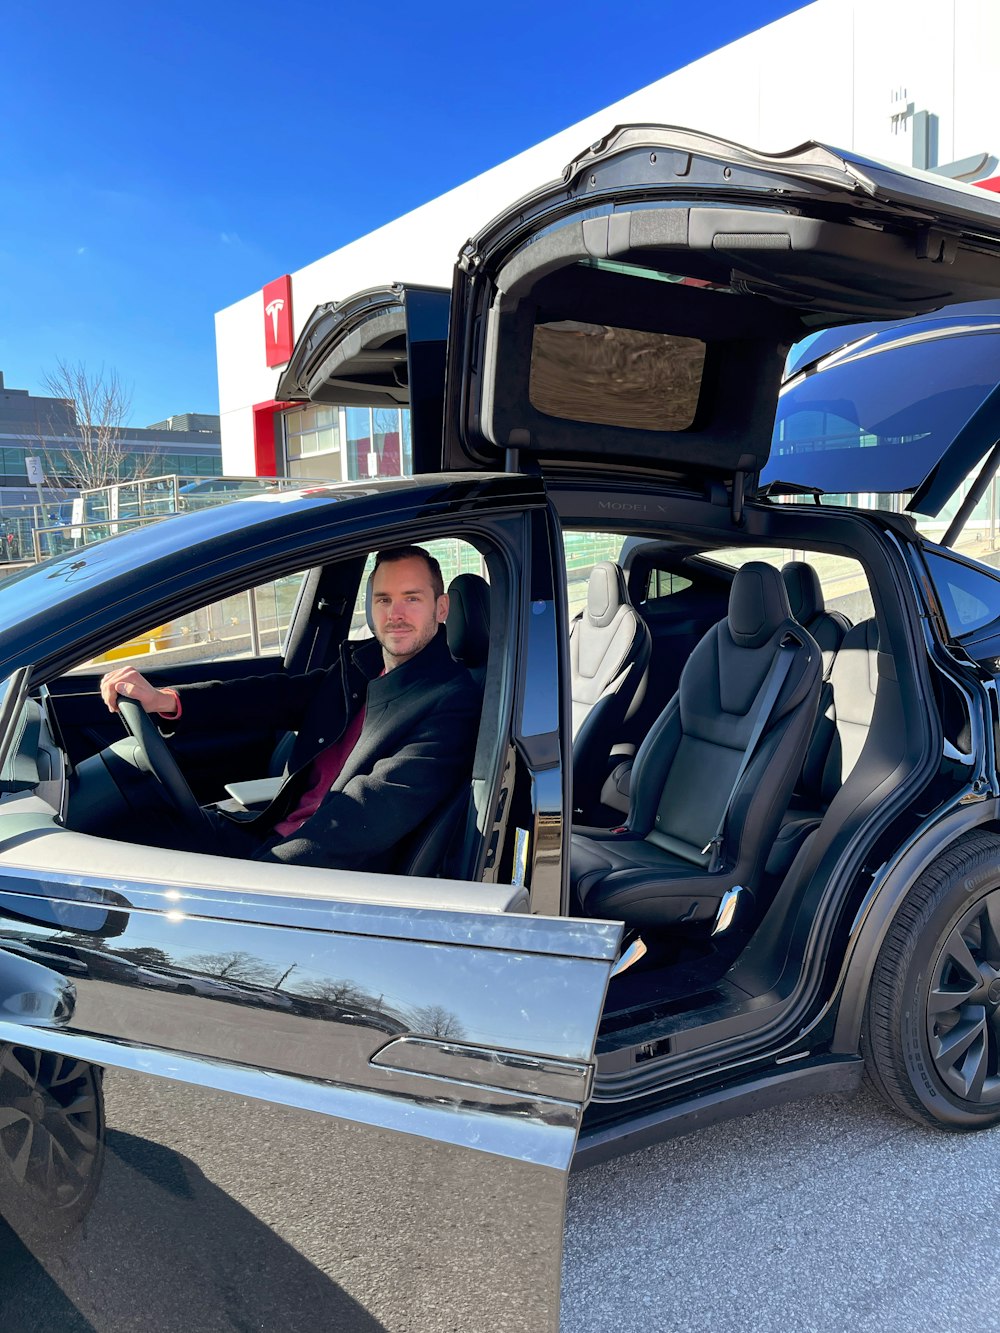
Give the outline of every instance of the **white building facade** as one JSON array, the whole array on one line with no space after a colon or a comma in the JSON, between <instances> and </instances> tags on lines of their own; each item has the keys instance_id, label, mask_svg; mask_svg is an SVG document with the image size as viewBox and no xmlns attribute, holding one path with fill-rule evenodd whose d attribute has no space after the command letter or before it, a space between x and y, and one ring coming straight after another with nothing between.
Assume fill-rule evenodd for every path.
<instances>
[{"instance_id":1,"label":"white building facade","mask_svg":"<svg viewBox=\"0 0 1000 1333\"><path fill-rule=\"evenodd\" d=\"M408 414L379 409L293 408L274 401L277 380L292 343L316 306L392 281L447 287L460 245L510 202L560 173L565 164L619 123L652 122L687 126L767 151L783 151L809 139L1000 188L1000 102L993 94L993 80L1000 61L1000 0L818 0L625 98L434 200L247 297L215 315L224 472L232 474L345 478L355 477L366 452L382 474L407 470Z\"/></svg>"}]
</instances>

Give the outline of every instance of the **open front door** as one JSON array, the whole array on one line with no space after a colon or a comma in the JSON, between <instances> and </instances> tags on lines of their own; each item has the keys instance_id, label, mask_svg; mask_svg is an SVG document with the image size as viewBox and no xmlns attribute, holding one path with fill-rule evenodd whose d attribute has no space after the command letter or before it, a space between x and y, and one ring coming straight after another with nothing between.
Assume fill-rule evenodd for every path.
<instances>
[{"instance_id":1,"label":"open front door","mask_svg":"<svg viewBox=\"0 0 1000 1333\"><path fill-rule=\"evenodd\" d=\"M352 491L249 503L212 547L217 560L249 560L243 576L257 582L265 551L270 575L310 565L341 573L347 621L365 552L406 541L455 542L490 575L491 636L484 683L485 761L473 771L469 845L480 839L481 883L237 860L130 843L59 816L67 797L54 697L24 669L0 684L0 1202L4 1279L0 1287L0 1328L190 1333L241 1329L496 1333L557 1329L565 1182L592 1082L595 1036L621 927L560 918L563 807L554 517L534 478L378 483ZM86 630L92 614L113 605L128 636L154 582L162 589L174 569L161 537L144 567L145 544L131 542L127 582L88 551L87 579L54 604L78 638L63 659L75 665L92 657L100 632ZM218 581L203 561L158 605L200 605ZM38 640L22 616L3 642L30 660Z\"/></svg>"},{"instance_id":2,"label":"open front door","mask_svg":"<svg viewBox=\"0 0 1000 1333\"><path fill-rule=\"evenodd\" d=\"M515 1331L557 1329L566 1176L591 1082L595 1033L620 930L615 924L536 918L516 912L517 889L379 878L380 903L332 899L342 876L293 868L297 890L250 894L196 886L199 857L177 856L174 882L9 870L0 900L0 1207L5 1279L0 1297L0 1327L118 1330L278 1329ZM5 803L0 832L31 839L31 797L20 814Z\"/></svg>"}]
</instances>

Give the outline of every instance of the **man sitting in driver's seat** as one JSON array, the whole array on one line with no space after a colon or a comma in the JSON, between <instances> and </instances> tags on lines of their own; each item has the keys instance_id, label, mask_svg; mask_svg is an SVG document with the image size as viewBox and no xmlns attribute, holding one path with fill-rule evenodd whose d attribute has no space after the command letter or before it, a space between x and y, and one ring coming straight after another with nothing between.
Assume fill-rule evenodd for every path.
<instances>
[{"instance_id":1,"label":"man sitting in driver's seat","mask_svg":"<svg viewBox=\"0 0 1000 1333\"><path fill-rule=\"evenodd\" d=\"M181 691L157 688L131 666L112 670L101 681L102 698L113 713L122 697L132 698L173 732L207 726L236 729L249 717L265 717L278 728L297 731L286 780L263 812L239 819L209 808L200 827L168 828L155 840L183 849L268 861L347 869L394 870L412 835L470 779L481 697L468 671L450 657L444 626L450 607L438 561L421 547L408 546L379 551L372 577L371 615L375 639L343 643L336 664L324 670L185 685Z\"/></svg>"}]
</instances>

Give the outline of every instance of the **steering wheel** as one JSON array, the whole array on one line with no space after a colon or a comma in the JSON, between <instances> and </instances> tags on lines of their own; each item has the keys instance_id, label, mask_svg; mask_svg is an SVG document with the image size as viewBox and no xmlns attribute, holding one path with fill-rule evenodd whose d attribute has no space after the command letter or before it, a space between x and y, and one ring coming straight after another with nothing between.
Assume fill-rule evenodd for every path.
<instances>
[{"instance_id":1,"label":"steering wheel","mask_svg":"<svg viewBox=\"0 0 1000 1333\"><path fill-rule=\"evenodd\" d=\"M173 810L186 820L199 824L205 821L206 817L166 743L149 716L136 700L120 696L118 711L126 728L136 743L138 764L157 781Z\"/></svg>"}]
</instances>

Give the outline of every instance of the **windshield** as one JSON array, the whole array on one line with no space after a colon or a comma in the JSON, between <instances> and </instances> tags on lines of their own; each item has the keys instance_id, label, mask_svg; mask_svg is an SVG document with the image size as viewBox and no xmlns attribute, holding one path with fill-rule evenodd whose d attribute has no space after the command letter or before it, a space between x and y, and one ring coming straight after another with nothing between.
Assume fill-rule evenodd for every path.
<instances>
[{"instance_id":1,"label":"windshield","mask_svg":"<svg viewBox=\"0 0 1000 1333\"><path fill-rule=\"evenodd\" d=\"M780 394L770 458L761 480L790 482L834 494L911 492L916 489L997 386L1000 357L1000 326L973 327L918 332L886 331L852 351L833 356L787 381ZM970 470L1000 435L1000 407L985 414L998 420L979 422L957 463L960 472Z\"/></svg>"}]
</instances>

